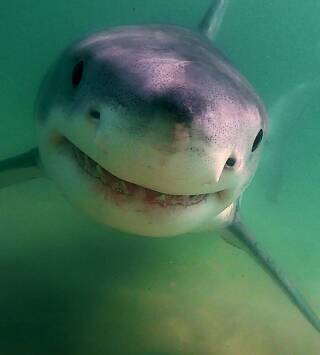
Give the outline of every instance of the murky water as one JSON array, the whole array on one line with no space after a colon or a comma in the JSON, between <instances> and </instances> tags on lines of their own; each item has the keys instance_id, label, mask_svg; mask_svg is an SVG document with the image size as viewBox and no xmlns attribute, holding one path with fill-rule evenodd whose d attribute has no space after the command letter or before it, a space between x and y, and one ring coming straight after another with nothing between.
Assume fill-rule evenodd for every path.
<instances>
[{"instance_id":1,"label":"murky water","mask_svg":"<svg viewBox=\"0 0 320 355\"><path fill-rule=\"evenodd\" d=\"M170 239L153 239L130 236L108 230L94 224L70 206L53 183L45 179L38 179L0 190L0 355L33 354L103 355L107 354L260 355L320 355L320 335L316 333L263 271L243 252L212 235L183 236ZM265 102L271 117L271 132L260 169L243 200L243 215L249 226L320 314L320 237L319 199L320 151L318 140L319 120L320 4L315 0L299 1L232 0L216 43L256 88ZM33 120L33 103L39 83L48 66L70 41L92 31L114 25L156 23L171 23L195 27L208 5L209 0L168 0L68 1L36 1L14 0L0 5L0 34L1 44L0 67L0 159L22 152L36 144Z\"/></svg>"}]
</instances>

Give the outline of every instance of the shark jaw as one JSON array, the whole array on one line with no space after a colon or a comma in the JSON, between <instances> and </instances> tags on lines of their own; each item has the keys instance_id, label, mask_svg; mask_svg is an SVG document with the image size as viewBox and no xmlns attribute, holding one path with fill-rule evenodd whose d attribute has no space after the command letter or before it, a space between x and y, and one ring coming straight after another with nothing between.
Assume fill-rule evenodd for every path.
<instances>
[{"instance_id":1,"label":"shark jaw","mask_svg":"<svg viewBox=\"0 0 320 355\"><path fill-rule=\"evenodd\" d=\"M209 194L177 195L168 194L138 185L122 179L112 174L74 145L69 143L72 147L75 159L80 167L97 182L101 184L105 190L105 194L106 198L112 198L117 203L125 203L125 201L132 199L139 199L147 205L163 208L167 208L180 206L185 208L205 202ZM217 199L222 201L227 195L227 190L222 190L213 194Z\"/></svg>"},{"instance_id":2,"label":"shark jaw","mask_svg":"<svg viewBox=\"0 0 320 355\"><path fill-rule=\"evenodd\" d=\"M224 189L205 194L197 194L189 195L169 194L136 184L113 174L104 166L98 163L86 153L84 148L80 149L65 136L55 134L55 143L44 134L39 145L41 159L48 174L59 186L71 203L92 217L95 221L122 231L145 236L168 237L188 233L203 232L215 229L223 223L226 214L230 213L233 206L234 194L233 189Z\"/></svg>"}]
</instances>

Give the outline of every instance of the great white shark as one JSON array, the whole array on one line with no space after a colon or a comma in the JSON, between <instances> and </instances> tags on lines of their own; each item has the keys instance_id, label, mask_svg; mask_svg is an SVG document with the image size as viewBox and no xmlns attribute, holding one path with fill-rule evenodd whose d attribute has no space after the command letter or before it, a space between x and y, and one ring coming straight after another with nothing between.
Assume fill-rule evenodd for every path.
<instances>
[{"instance_id":1,"label":"great white shark","mask_svg":"<svg viewBox=\"0 0 320 355\"><path fill-rule=\"evenodd\" d=\"M23 154L0 162L0 183L2 187L38 176L44 173L58 185L68 199L98 222L126 232L144 236L168 237L186 233L217 232L226 240L246 250L272 277L316 330L320 331L320 320L299 292L278 268L241 221L240 212L240 198L254 175L261 156L264 138L268 128L266 111L257 93L247 81L212 44L229 1L214 1L199 24L199 32L172 25L155 25L116 27L86 37L72 44L49 70L40 88L36 104L36 121L39 146Z\"/></svg>"}]
</instances>

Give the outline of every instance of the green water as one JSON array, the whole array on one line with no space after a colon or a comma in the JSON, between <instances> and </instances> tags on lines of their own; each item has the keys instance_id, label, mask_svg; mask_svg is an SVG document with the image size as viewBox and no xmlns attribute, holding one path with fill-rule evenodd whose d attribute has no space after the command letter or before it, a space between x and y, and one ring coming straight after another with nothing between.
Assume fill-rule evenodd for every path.
<instances>
[{"instance_id":1,"label":"green water","mask_svg":"<svg viewBox=\"0 0 320 355\"><path fill-rule=\"evenodd\" d=\"M108 231L86 219L70 206L53 184L44 178L0 190L0 355L23 354L113 355L120 354L163 355L316 355L320 354L320 337L274 284L246 254L211 235L184 236L165 240L134 237ZM271 114L271 133L262 164L243 201L243 215L248 225L320 314L320 223L318 203L320 196L319 99L320 19L320 4L317 0L293 1L240 0L232 1L216 43L256 87ZM36 144L32 113L34 100L40 80L51 62L70 41L91 31L115 25L154 23L171 23L195 27L208 5L208 0L179 0L57 1L14 0L0 4L0 34L1 44L0 67L0 159L19 153Z\"/></svg>"}]
</instances>

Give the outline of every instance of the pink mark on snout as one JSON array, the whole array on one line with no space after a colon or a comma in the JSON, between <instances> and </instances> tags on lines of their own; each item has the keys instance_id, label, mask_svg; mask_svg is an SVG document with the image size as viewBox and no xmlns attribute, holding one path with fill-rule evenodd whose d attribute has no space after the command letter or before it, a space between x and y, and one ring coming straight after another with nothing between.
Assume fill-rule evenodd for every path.
<instances>
[{"instance_id":1,"label":"pink mark on snout","mask_svg":"<svg viewBox=\"0 0 320 355\"><path fill-rule=\"evenodd\" d=\"M173 142L174 146L177 151L182 151L187 149L190 144L190 130L185 124L177 123L174 128L173 137Z\"/></svg>"}]
</instances>

